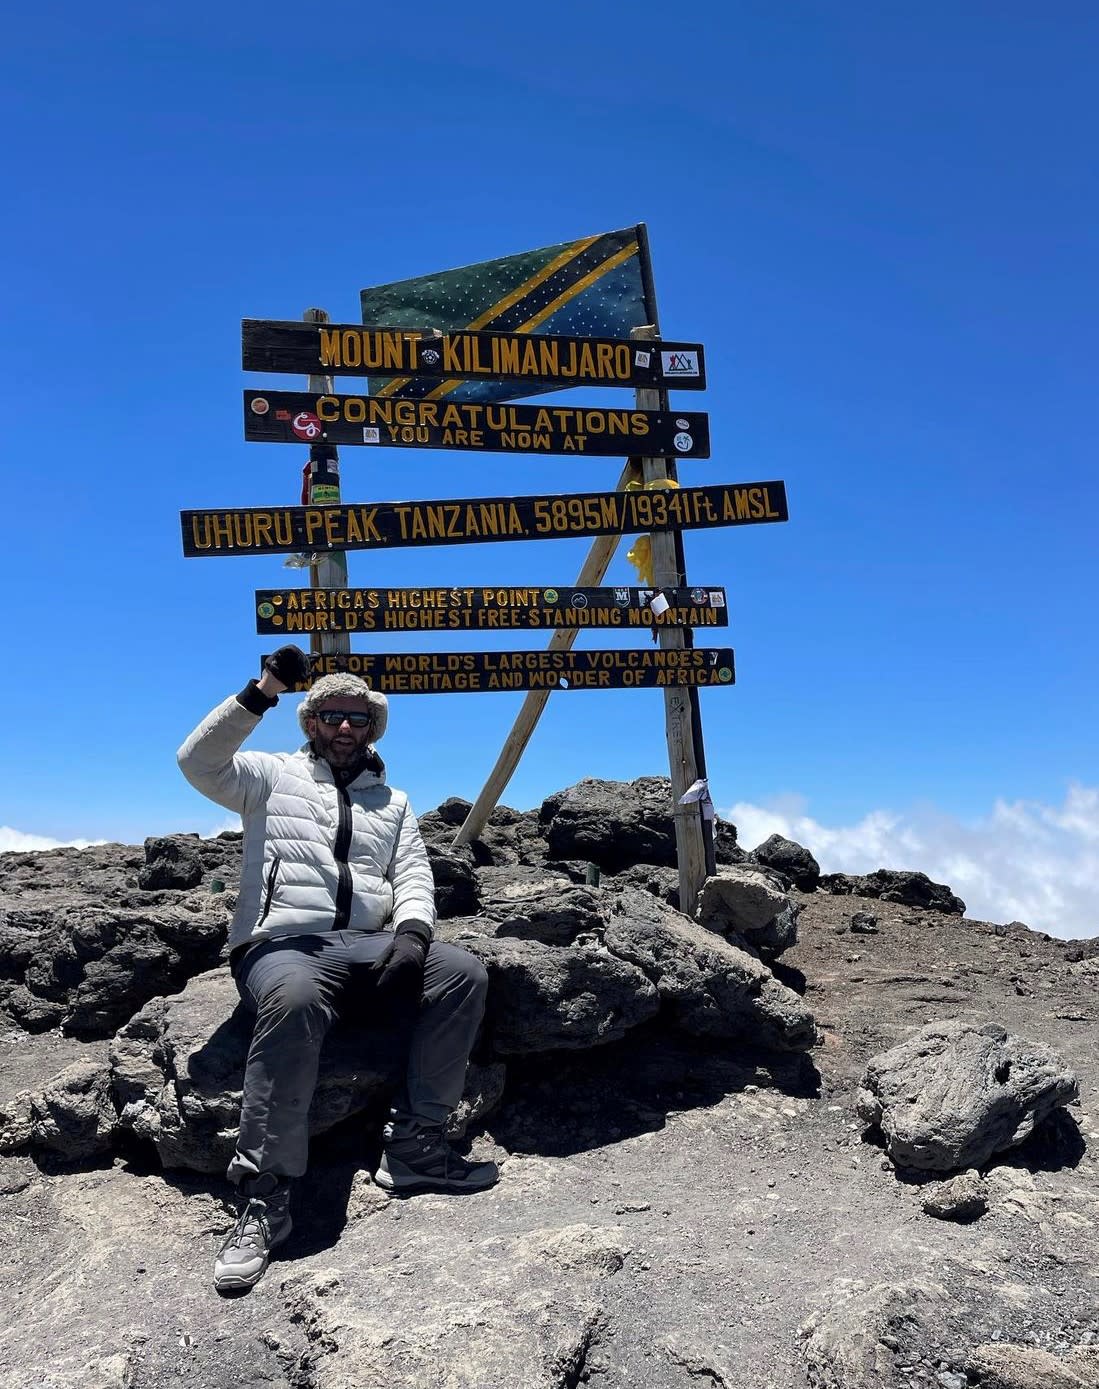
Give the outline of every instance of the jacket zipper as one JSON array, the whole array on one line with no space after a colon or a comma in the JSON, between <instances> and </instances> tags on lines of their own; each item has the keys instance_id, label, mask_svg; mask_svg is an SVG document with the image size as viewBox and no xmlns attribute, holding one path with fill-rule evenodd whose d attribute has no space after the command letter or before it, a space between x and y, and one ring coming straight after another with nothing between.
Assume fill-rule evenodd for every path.
<instances>
[{"instance_id":1,"label":"jacket zipper","mask_svg":"<svg viewBox=\"0 0 1099 1389\"><path fill-rule=\"evenodd\" d=\"M281 860L280 855L275 854L268 876L263 907L255 928L262 926L270 910L278 870Z\"/></svg>"},{"instance_id":2,"label":"jacket zipper","mask_svg":"<svg viewBox=\"0 0 1099 1389\"><path fill-rule=\"evenodd\" d=\"M339 812L337 831L333 851L338 873L338 883L335 906L335 914L332 929L337 931L346 929L349 923L353 888L351 871L348 865L348 859L352 835L352 810L350 797L345 786L337 786Z\"/></svg>"}]
</instances>

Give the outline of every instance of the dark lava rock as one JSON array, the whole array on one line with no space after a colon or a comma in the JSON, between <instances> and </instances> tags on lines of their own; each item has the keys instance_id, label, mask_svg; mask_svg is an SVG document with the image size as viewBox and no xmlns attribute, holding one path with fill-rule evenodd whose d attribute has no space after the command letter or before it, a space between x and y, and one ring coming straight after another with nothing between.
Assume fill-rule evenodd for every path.
<instances>
[{"instance_id":1,"label":"dark lava rock","mask_svg":"<svg viewBox=\"0 0 1099 1389\"><path fill-rule=\"evenodd\" d=\"M444 918L474 914L478 908L478 897L473 855L469 848L440 847L436 842L428 842L426 846L435 884L435 899L438 916Z\"/></svg>"},{"instance_id":2,"label":"dark lava rock","mask_svg":"<svg viewBox=\"0 0 1099 1389\"><path fill-rule=\"evenodd\" d=\"M801 891L811 892L815 890L820 879L820 866L810 851L797 843L774 833L750 853L749 858L753 861L778 871Z\"/></svg>"},{"instance_id":3,"label":"dark lava rock","mask_svg":"<svg viewBox=\"0 0 1099 1389\"><path fill-rule=\"evenodd\" d=\"M198 835L190 836L151 837L144 841L146 863L138 872L138 886L143 889L189 889L199 885L203 876L203 864L197 852Z\"/></svg>"},{"instance_id":4,"label":"dark lava rock","mask_svg":"<svg viewBox=\"0 0 1099 1389\"><path fill-rule=\"evenodd\" d=\"M860 934L867 935L879 933L878 918L873 914L862 912L855 912L850 919L850 929L853 934Z\"/></svg>"},{"instance_id":5,"label":"dark lava rock","mask_svg":"<svg viewBox=\"0 0 1099 1389\"><path fill-rule=\"evenodd\" d=\"M538 814L545 834L550 858L587 860L598 865L604 872L613 873L638 863L676 866L675 833L670 779L661 777L643 777L627 783L586 778L576 785L545 799Z\"/></svg>"},{"instance_id":6,"label":"dark lava rock","mask_svg":"<svg viewBox=\"0 0 1099 1389\"><path fill-rule=\"evenodd\" d=\"M932 910L951 915L964 915L966 908L964 901L955 895L947 885L935 883L921 872L900 870L880 869L866 875L830 874L821 876L818 886L833 894L861 896Z\"/></svg>"}]
</instances>

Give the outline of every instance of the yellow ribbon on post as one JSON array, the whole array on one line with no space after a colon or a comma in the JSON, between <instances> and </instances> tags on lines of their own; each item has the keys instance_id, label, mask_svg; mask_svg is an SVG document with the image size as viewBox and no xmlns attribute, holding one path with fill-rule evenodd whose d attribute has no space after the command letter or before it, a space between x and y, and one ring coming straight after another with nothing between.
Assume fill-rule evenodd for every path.
<instances>
[{"instance_id":1,"label":"yellow ribbon on post","mask_svg":"<svg viewBox=\"0 0 1099 1389\"><path fill-rule=\"evenodd\" d=\"M654 583L651 535L646 534L639 536L627 553L626 558L636 569L641 586L653 588ZM668 478L646 481L628 481L623 490L630 491L671 489L679 486L678 481Z\"/></svg>"}]
</instances>

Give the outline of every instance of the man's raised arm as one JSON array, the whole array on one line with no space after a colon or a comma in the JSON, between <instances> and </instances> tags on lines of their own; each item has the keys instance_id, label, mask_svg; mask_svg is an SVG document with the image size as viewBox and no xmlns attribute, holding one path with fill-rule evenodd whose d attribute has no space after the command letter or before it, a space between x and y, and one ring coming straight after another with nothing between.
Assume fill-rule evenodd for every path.
<instances>
[{"instance_id":1,"label":"man's raised arm","mask_svg":"<svg viewBox=\"0 0 1099 1389\"><path fill-rule=\"evenodd\" d=\"M239 753L240 746L257 725L265 712L277 703L278 695L308 675L308 658L297 646L284 646L267 658L260 680L250 680L238 694L227 699L207 715L180 747L176 758L185 777L200 793L230 810L242 814L262 803L272 788L281 759L261 752Z\"/></svg>"}]
</instances>

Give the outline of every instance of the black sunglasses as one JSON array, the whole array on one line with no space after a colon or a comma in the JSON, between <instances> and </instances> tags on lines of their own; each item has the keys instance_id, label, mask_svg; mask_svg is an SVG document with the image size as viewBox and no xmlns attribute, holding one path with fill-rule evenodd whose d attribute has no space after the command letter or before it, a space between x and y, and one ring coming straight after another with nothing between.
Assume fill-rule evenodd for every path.
<instances>
[{"instance_id":1,"label":"black sunglasses","mask_svg":"<svg viewBox=\"0 0 1099 1389\"><path fill-rule=\"evenodd\" d=\"M324 711L316 711L312 716L328 726L337 727L345 721L353 728L365 728L373 722L372 715L368 713L344 711L340 710L326 710Z\"/></svg>"}]
</instances>

